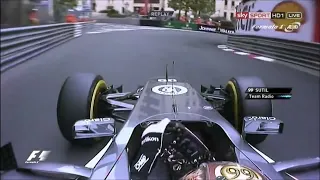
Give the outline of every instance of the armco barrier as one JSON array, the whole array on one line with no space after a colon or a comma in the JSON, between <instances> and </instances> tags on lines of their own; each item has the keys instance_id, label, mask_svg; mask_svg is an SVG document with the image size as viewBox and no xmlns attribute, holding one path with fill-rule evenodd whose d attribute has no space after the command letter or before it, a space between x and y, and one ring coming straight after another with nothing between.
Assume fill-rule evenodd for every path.
<instances>
[{"instance_id":1,"label":"armco barrier","mask_svg":"<svg viewBox=\"0 0 320 180\"><path fill-rule=\"evenodd\" d=\"M163 21L163 27L168 28L178 29L191 30L196 31L197 29L197 25L194 23L187 23L179 21Z\"/></svg>"},{"instance_id":2,"label":"armco barrier","mask_svg":"<svg viewBox=\"0 0 320 180\"><path fill-rule=\"evenodd\" d=\"M315 43L296 41L274 38L258 36L248 35L243 35L229 34L228 37L227 45L232 48L245 50L246 51L259 54L292 64L297 65L313 70L319 71L320 61L320 43Z\"/></svg>"},{"instance_id":3,"label":"armco barrier","mask_svg":"<svg viewBox=\"0 0 320 180\"><path fill-rule=\"evenodd\" d=\"M226 34L235 33L235 31L234 27L230 26L222 26L218 28L217 27L213 25L203 24L196 24L192 22L188 23L190 22L172 21L164 21L158 20L144 19L140 19L140 25L143 26L151 26L168 28L175 29L179 29L195 31L199 31L213 33L219 33Z\"/></svg>"},{"instance_id":4,"label":"armco barrier","mask_svg":"<svg viewBox=\"0 0 320 180\"><path fill-rule=\"evenodd\" d=\"M163 24L161 20L157 20L145 19L140 19L140 26L148 26L159 27L163 27L162 23Z\"/></svg>"},{"instance_id":5,"label":"armco barrier","mask_svg":"<svg viewBox=\"0 0 320 180\"><path fill-rule=\"evenodd\" d=\"M130 25L134 25L138 26L139 24L140 23L138 18L133 18L129 17L125 18L108 18L104 17L100 18L99 17L95 17L95 20L99 23L104 23L121 24Z\"/></svg>"},{"instance_id":6,"label":"armco barrier","mask_svg":"<svg viewBox=\"0 0 320 180\"><path fill-rule=\"evenodd\" d=\"M69 40L82 35L82 30L90 23L64 23L62 24L57 24L36 26L15 28L1 29L1 73L19 64L52 48Z\"/></svg>"}]
</instances>

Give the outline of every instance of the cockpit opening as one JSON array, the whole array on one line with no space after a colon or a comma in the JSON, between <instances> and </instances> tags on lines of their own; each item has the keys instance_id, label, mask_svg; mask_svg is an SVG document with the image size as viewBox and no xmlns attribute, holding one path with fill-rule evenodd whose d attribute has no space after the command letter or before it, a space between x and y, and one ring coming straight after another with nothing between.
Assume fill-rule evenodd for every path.
<instances>
[{"instance_id":1,"label":"cockpit opening","mask_svg":"<svg viewBox=\"0 0 320 180\"><path fill-rule=\"evenodd\" d=\"M233 162L237 163L237 158L235 152L235 147L221 127L213 123L199 122L180 122L194 134L207 146L215 160L216 161L226 161ZM141 124L136 127L131 137L127 146L128 160L130 165L136 155L141 143L141 137L144 130L153 121L149 121ZM171 179L169 174L170 170L162 161L157 160L157 163L154 168L148 179L161 179Z\"/></svg>"}]
</instances>

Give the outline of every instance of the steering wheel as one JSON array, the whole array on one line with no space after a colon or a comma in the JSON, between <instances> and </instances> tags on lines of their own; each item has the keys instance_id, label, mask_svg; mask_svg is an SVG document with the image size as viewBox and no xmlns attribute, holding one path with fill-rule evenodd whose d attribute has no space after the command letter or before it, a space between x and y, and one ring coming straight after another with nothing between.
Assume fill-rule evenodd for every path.
<instances>
[{"instance_id":1,"label":"steering wheel","mask_svg":"<svg viewBox=\"0 0 320 180\"><path fill-rule=\"evenodd\" d=\"M175 178L179 178L181 177L193 169L198 167L201 163L216 160L212 156L208 148L198 137L182 124L179 122L172 121L168 126L165 132L164 137L164 142L163 142L165 146L160 157L161 157L164 162L169 165L169 167Z\"/></svg>"}]
</instances>

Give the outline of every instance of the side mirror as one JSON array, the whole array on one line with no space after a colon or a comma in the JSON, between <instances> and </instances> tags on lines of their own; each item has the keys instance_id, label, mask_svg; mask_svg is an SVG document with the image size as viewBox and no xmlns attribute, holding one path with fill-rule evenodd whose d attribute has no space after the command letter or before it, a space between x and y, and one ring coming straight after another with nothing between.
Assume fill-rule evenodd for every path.
<instances>
[{"instance_id":1,"label":"side mirror","mask_svg":"<svg viewBox=\"0 0 320 180\"><path fill-rule=\"evenodd\" d=\"M103 137L113 137L115 134L115 120L112 118L98 118L94 119L86 119L77 121L74 125L73 128L74 139L94 138Z\"/></svg>"},{"instance_id":2,"label":"side mirror","mask_svg":"<svg viewBox=\"0 0 320 180\"><path fill-rule=\"evenodd\" d=\"M270 117L252 116L247 116L249 117L244 117L243 129L243 133L248 134L281 134L283 131L284 124L283 123L281 120L277 119L274 117Z\"/></svg>"}]
</instances>

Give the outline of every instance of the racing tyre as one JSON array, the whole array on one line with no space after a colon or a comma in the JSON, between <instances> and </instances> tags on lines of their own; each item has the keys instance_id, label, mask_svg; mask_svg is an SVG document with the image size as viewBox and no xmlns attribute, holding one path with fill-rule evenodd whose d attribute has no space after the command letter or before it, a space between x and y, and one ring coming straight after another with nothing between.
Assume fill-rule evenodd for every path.
<instances>
[{"instance_id":1,"label":"racing tyre","mask_svg":"<svg viewBox=\"0 0 320 180\"><path fill-rule=\"evenodd\" d=\"M248 87L265 87L264 82L260 78L256 77L239 77L230 79L226 86L226 90L230 95L231 100L226 104L225 108L225 112L224 116L239 132L241 135L242 131L243 120L245 116L272 116L272 104L271 100L245 100L246 94L245 92ZM246 141L252 145L256 145L262 142L266 139L267 135L247 134L246 137Z\"/></svg>"},{"instance_id":2,"label":"racing tyre","mask_svg":"<svg viewBox=\"0 0 320 180\"><path fill-rule=\"evenodd\" d=\"M98 111L99 107L98 104L101 93L107 91L107 86L105 82L101 76L97 75L84 73L80 73L69 77L66 79L60 91L57 106L57 119L60 130L64 138L73 144L86 145L90 145L96 142L102 138L92 139L73 139L73 126L77 120L85 119L100 118Z\"/></svg>"}]
</instances>

